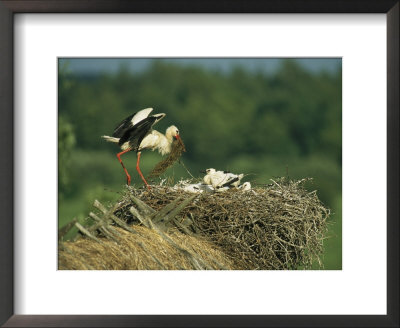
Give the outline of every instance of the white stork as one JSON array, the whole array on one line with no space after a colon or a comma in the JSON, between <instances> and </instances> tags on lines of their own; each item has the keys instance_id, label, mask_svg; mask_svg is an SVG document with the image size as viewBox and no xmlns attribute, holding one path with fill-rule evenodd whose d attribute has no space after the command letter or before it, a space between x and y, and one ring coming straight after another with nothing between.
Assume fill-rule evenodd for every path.
<instances>
[{"instance_id":1,"label":"white stork","mask_svg":"<svg viewBox=\"0 0 400 328\"><path fill-rule=\"evenodd\" d=\"M137 162L136 169L147 187L150 188L141 171L139 166L141 151L145 149L158 150L161 155L165 155L171 152L171 146L174 138L183 144L180 138L179 131L176 126L173 125L167 128L165 135L157 131L152 129L153 125L166 116L164 113L149 115L153 109L151 108L147 108L131 115L122 121L115 129L111 137L109 136L101 136L107 141L117 143L120 147L122 151L117 154L117 157L125 172L127 179L127 183L129 186L131 182L131 178L120 157L121 155L131 151L137 151Z\"/></svg>"}]
</instances>

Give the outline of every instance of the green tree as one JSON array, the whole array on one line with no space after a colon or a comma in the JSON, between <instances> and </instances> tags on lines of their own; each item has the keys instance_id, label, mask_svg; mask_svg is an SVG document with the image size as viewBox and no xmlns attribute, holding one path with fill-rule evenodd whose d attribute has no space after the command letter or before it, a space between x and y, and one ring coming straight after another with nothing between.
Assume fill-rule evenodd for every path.
<instances>
[{"instance_id":1,"label":"green tree","mask_svg":"<svg viewBox=\"0 0 400 328\"><path fill-rule=\"evenodd\" d=\"M71 159L71 154L74 148L76 142L74 133L72 125L64 118L61 116L59 116L58 125L58 176L59 196L64 197L70 190L69 185L70 181Z\"/></svg>"}]
</instances>

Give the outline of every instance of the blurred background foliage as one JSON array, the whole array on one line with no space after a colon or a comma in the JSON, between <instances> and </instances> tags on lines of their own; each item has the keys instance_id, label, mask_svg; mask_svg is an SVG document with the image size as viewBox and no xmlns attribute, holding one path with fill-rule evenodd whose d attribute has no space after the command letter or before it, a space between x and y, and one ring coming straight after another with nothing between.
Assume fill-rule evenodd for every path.
<instances>
[{"instance_id":1,"label":"blurred background foliage","mask_svg":"<svg viewBox=\"0 0 400 328\"><path fill-rule=\"evenodd\" d=\"M116 200L126 180L125 175L115 155L119 149L116 145L107 143L101 139L101 135L111 135L115 126L125 117L143 108L154 107L154 113L167 113L166 117L156 125L156 129L163 132L170 125L175 124L179 129L187 150L181 160L193 176L200 177L199 171L211 167L236 173L246 173L245 181L250 181L253 185L270 183L271 178L285 176L295 179L310 177L314 180L306 186L309 190L317 190L322 202L332 211L330 232L325 247L324 265L326 269L342 269L341 219L342 153L342 82L341 63L333 70L309 70L294 59L282 59L274 73L247 69L245 65L234 65L228 70L209 69L200 65L181 65L179 61L152 60L146 68L139 71L131 71L127 65L121 64L116 72L78 73L68 67L75 59L59 61L59 103L59 138L58 142L59 166L59 221L60 227L74 218L85 220L95 197L104 203ZM145 177L162 158L156 152L143 152L141 167ZM191 177L183 165L177 163L162 176L172 181ZM134 153L123 155L123 160L137 187L143 186L135 170L136 158Z\"/></svg>"}]
</instances>

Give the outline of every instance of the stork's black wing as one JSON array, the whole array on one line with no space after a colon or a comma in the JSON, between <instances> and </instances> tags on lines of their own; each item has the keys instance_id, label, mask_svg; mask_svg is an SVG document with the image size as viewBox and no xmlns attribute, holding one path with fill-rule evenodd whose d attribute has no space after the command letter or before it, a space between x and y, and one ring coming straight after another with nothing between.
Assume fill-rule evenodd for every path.
<instances>
[{"instance_id":1,"label":"stork's black wing","mask_svg":"<svg viewBox=\"0 0 400 328\"><path fill-rule=\"evenodd\" d=\"M136 113L133 114L126 118L121 122L118 125L114 130L113 134L112 135L113 137L120 138L124 135L125 132L131 128L132 128L132 123L131 121L134 115L136 115Z\"/></svg>"},{"instance_id":2,"label":"stork's black wing","mask_svg":"<svg viewBox=\"0 0 400 328\"><path fill-rule=\"evenodd\" d=\"M120 147L125 142L129 141L130 147L134 150L138 150L140 144L145 136L150 132L153 125L156 122L157 118L153 116L149 116L139 122L133 126L131 124L131 127L126 129L122 136L120 138L119 143Z\"/></svg>"},{"instance_id":3,"label":"stork's black wing","mask_svg":"<svg viewBox=\"0 0 400 328\"><path fill-rule=\"evenodd\" d=\"M232 178L220 186L217 186L217 188L229 187L235 182L239 180L239 177L232 177Z\"/></svg>"}]
</instances>

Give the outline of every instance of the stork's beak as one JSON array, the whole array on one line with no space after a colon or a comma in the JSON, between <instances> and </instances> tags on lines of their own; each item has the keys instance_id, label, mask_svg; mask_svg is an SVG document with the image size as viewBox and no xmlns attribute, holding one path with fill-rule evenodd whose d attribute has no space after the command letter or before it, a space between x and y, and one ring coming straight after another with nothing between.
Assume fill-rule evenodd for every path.
<instances>
[{"instance_id":1,"label":"stork's beak","mask_svg":"<svg viewBox=\"0 0 400 328\"><path fill-rule=\"evenodd\" d=\"M175 137L177 141L178 140L179 141L183 148L183 151L186 152L186 150L182 140L180 137L180 135L176 135Z\"/></svg>"},{"instance_id":2,"label":"stork's beak","mask_svg":"<svg viewBox=\"0 0 400 328\"><path fill-rule=\"evenodd\" d=\"M200 170L199 172L205 174L207 173L205 170L203 171Z\"/></svg>"}]
</instances>

